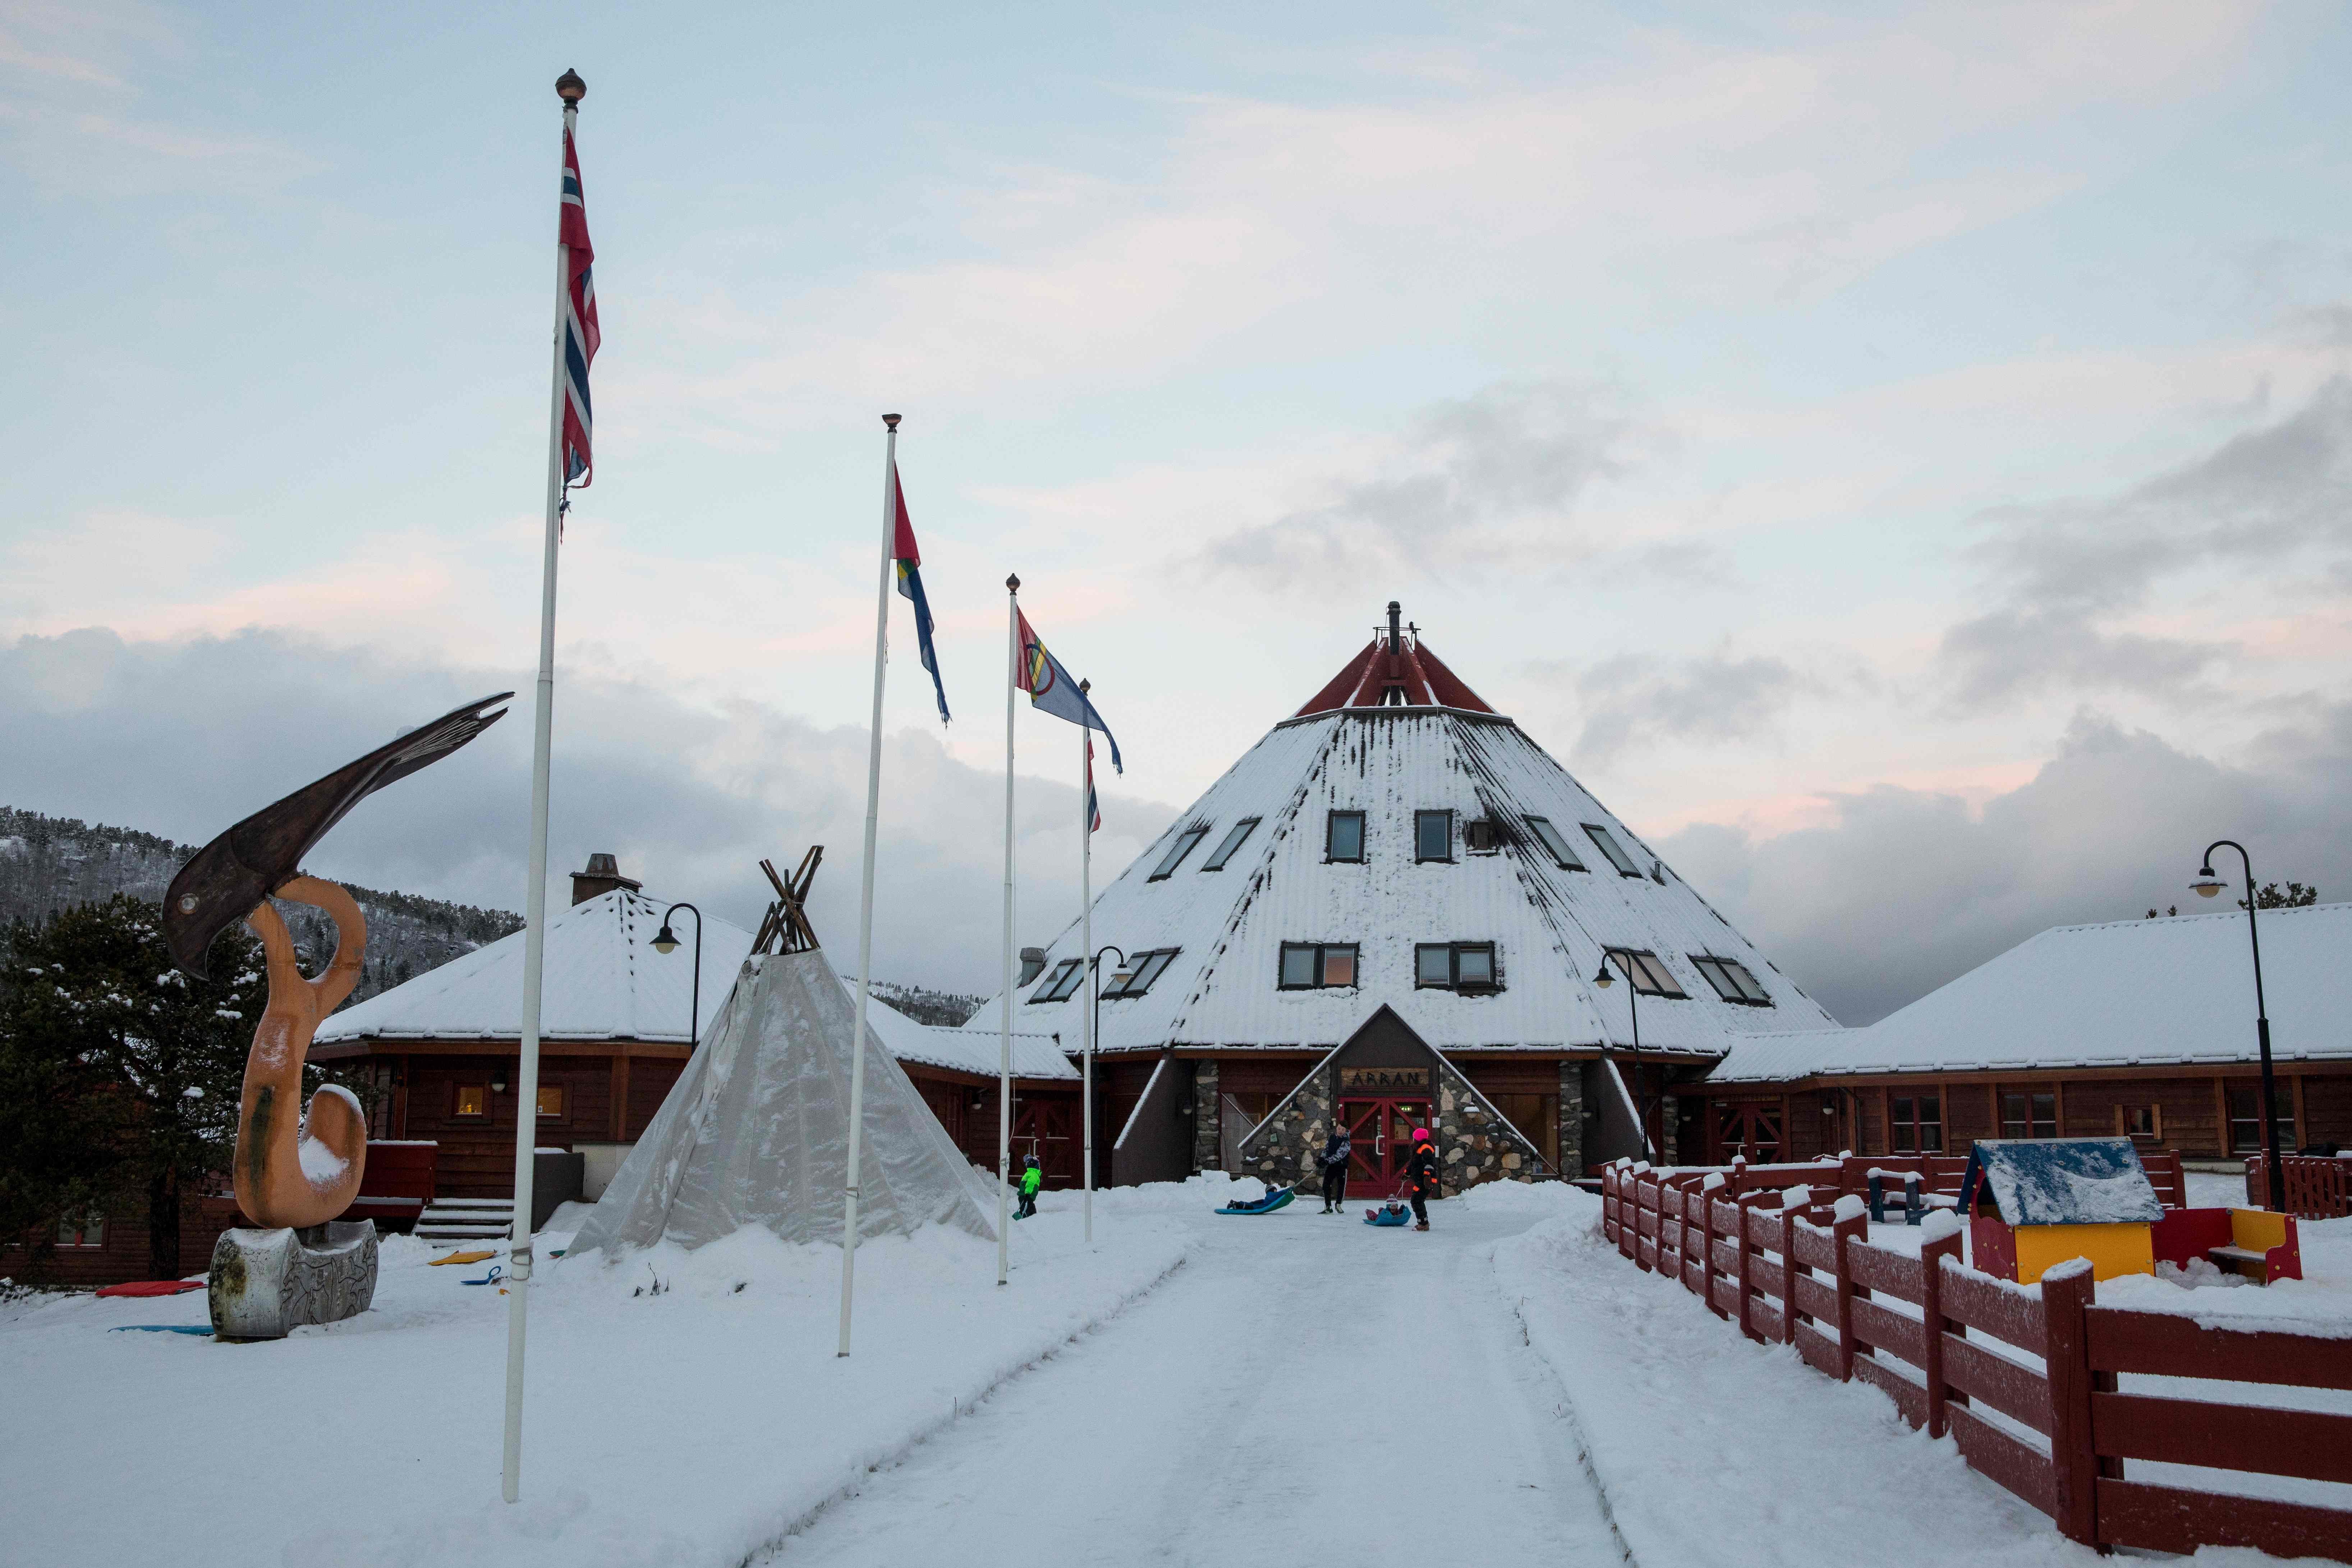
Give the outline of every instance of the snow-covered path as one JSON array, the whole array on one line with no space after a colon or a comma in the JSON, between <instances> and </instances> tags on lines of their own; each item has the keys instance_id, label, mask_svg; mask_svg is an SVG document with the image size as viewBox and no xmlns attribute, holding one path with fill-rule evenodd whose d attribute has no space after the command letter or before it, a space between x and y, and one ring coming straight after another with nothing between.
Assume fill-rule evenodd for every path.
<instances>
[{"instance_id":1,"label":"snow-covered path","mask_svg":"<svg viewBox=\"0 0 2352 1568\"><path fill-rule=\"evenodd\" d=\"M972 1568L1109 1561L1221 1565L1277 1558L1373 1564L1458 1560L1613 1564L1623 1557L1580 1463L1554 1373L1530 1349L1493 1275L1495 1244L1552 1215L1549 1207L1440 1204L1430 1234L1364 1226L1360 1203L1336 1218L1304 1202L1261 1219L1193 1215L1203 1246L1148 1299L1021 1378L830 1508L765 1562L776 1564L908 1565L951 1558Z\"/></svg>"}]
</instances>

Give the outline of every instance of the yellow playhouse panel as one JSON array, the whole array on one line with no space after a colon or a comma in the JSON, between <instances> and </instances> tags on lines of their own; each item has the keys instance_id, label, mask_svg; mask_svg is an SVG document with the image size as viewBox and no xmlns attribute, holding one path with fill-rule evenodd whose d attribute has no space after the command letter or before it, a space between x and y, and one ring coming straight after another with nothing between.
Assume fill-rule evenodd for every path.
<instances>
[{"instance_id":1,"label":"yellow playhouse panel","mask_svg":"<svg viewBox=\"0 0 2352 1568\"><path fill-rule=\"evenodd\" d=\"M2046 1269L2075 1258L2085 1258L2092 1261L2095 1281L2136 1274L2151 1275L2154 1270L2151 1227L2144 1224L2087 1224L2084 1225L2023 1226L2013 1228L2020 1283L2036 1283Z\"/></svg>"}]
</instances>

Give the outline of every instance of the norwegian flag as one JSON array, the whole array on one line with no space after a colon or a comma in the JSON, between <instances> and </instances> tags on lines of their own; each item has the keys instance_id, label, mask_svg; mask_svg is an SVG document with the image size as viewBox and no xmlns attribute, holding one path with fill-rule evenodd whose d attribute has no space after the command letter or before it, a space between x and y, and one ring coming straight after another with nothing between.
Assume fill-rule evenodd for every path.
<instances>
[{"instance_id":1,"label":"norwegian flag","mask_svg":"<svg viewBox=\"0 0 2352 1568\"><path fill-rule=\"evenodd\" d=\"M560 215L560 242L569 248L569 274L562 351L563 395L562 438L565 484L586 488L592 479L592 416L588 371L602 342L592 276L593 251L585 218L583 188L572 134L566 129Z\"/></svg>"}]
</instances>

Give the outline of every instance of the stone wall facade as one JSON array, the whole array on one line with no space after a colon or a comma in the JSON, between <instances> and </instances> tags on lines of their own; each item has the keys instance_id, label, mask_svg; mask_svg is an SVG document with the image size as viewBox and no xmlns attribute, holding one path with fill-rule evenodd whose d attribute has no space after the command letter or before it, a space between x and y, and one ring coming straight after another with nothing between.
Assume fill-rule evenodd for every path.
<instances>
[{"instance_id":1,"label":"stone wall facade","mask_svg":"<svg viewBox=\"0 0 2352 1568\"><path fill-rule=\"evenodd\" d=\"M1570 1060L1559 1062L1558 1071L1557 1142L1560 1179L1572 1180L1581 1175L1584 1168L1583 1144L1585 1131L1583 1091L1583 1063Z\"/></svg>"},{"instance_id":2,"label":"stone wall facade","mask_svg":"<svg viewBox=\"0 0 2352 1568\"><path fill-rule=\"evenodd\" d=\"M1218 1066L1214 1060L1202 1060L1194 1064L1193 1110L1193 1170L1209 1171L1222 1168L1221 1102L1218 1085Z\"/></svg>"}]
</instances>

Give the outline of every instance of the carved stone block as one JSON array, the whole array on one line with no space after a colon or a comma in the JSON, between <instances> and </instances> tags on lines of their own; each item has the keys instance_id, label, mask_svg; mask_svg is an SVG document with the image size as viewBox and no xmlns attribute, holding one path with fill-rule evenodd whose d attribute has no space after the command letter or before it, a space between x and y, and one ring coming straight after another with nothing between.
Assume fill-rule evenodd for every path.
<instances>
[{"instance_id":1,"label":"carved stone block","mask_svg":"<svg viewBox=\"0 0 2352 1568\"><path fill-rule=\"evenodd\" d=\"M371 1306L378 1271L378 1238L373 1221L332 1222L309 1230L233 1228L223 1233L216 1244L209 1273L208 1298L213 1331L224 1339L254 1340L283 1338L298 1325L335 1321L361 1314Z\"/></svg>"}]
</instances>

